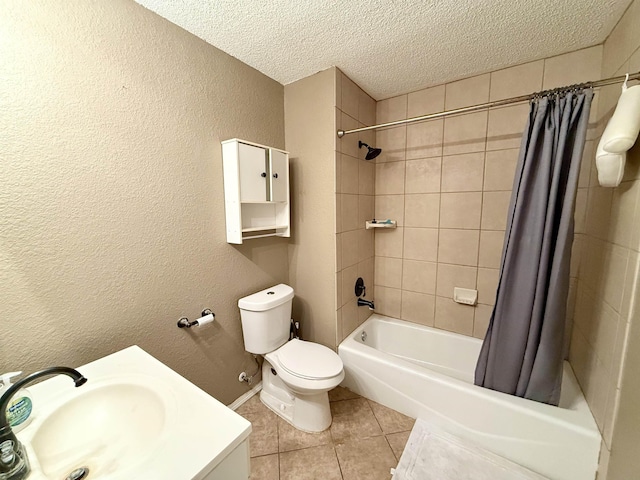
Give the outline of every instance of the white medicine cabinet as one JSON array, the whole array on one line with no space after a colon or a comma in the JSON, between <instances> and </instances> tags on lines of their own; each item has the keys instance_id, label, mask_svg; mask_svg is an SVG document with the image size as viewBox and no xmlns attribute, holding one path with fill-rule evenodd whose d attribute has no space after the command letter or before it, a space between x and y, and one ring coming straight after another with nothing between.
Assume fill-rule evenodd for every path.
<instances>
[{"instance_id":1,"label":"white medicine cabinet","mask_svg":"<svg viewBox=\"0 0 640 480\"><path fill-rule=\"evenodd\" d=\"M273 236L290 237L289 174L289 152L239 139L231 139L222 142L227 243L242 244L245 239Z\"/></svg>"}]
</instances>

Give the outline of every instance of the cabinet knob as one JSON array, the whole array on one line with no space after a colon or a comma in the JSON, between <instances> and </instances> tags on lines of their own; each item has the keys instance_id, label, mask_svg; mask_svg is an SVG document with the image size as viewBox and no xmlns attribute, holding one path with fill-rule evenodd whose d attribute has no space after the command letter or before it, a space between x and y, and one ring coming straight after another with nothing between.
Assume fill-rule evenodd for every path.
<instances>
[{"instance_id":1,"label":"cabinet knob","mask_svg":"<svg viewBox=\"0 0 640 480\"><path fill-rule=\"evenodd\" d=\"M265 178L267 176L266 172L262 172L261 175L261 177Z\"/></svg>"},{"instance_id":2,"label":"cabinet knob","mask_svg":"<svg viewBox=\"0 0 640 480\"><path fill-rule=\"evenodd\" d=\"M278 178L278 174L276 172L275 174L274 172L273 177L277 179Z\"/></svg>"}]
</instances>

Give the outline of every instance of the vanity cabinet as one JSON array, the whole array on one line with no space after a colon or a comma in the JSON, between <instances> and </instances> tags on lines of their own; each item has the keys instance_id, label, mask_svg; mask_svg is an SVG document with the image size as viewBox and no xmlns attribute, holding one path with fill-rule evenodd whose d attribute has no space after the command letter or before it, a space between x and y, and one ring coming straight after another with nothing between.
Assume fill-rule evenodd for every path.
<instances>
[{"instance_id":1,"label":"vanity cabinet","mask_svg":"<svg viewBox=\"0 0 640 480\"><path fill-rule=\"evenodd\" d=\"M289 176L289 159L288 152L239 139L231 139L222 142L227 243L240 244L246 239L273 236L290 237Z\"/></svg>"}]
</instances>

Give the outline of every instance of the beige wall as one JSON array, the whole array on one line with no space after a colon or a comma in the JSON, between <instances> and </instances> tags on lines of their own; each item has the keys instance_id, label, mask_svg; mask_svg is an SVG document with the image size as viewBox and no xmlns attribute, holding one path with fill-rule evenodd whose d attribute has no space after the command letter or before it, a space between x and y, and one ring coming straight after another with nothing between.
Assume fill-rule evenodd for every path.
<instances>
[{"instance_id":1,"label":"beige wall","mask_svg":"<svg viewBox=\"0 0 640 480\"><path fill-rule=\"evenodd\" d=\"M335 155L336 167L336 177L335 188L337 204L337 212L335 229L337 258L336 267L336 283L337 345L373 313L366 307L357 307L357 298L355 294L355 284L358 277L362 277L366 286L365 299L376 301L376 293L374 287L374 230L365 230L365 221L374 219L375 162L363 159L367 152L367 148L358 149L359 141L375 147L375 132L370 131L357 134L351 134L337 139ZM376 102L343 73L337 70L336 121L339 129L348 130L376 124Z\"/></svg>"},{"instance_id":2,"label":"beige wall","mask_svg":"<svg viewBox=\"0 0 640 480\"><path fill-rule=\"evenodd\" d=\"M286 147L291 153L291 177L292 235L289 248L290 279L295 291L293 318L301 322L302 337L335 349L336 343L335 293L336 289L334 267L336 259L334 232L336 205L334 189L335 177L335 135L336 127L334 109L336 85L336 69L332 68L288 85L284 89Z\"/></svg>"},{"instance_id":3,"label":"beige wall","mask_svg":"<svg viewBox=\"0 0 640 480\"><path fill-rule=\"evenodd\" d=\"M589 158L591 167L589 186L583 193L583 201L587 206L585 221L586 230L582 244L582 258L580 263L574 325L571 343L570 360L603 436L603 444L599 479L605 479L610 461L610 479L619 480L635 478L640 467L637 456L640 427L638 422L640 395L638 380L638 356L640 349L638 338L638 326L632 320L637 316L638 286L640 265L640 147L637 143L628 153L625 175L619 188L603 188L598 185L593 150ZM607 77L640 70L640 36L637 31L640 20L640 1L635 0L603 45L602 76ZM598 129L601 133L612 113L620 93L620 84L601 89L598 113Z\"/></svg>"},{"instance_id":4,"label":"beige wall","mask_svg":"<svg viewBox=\"0 0 640 480\"><path fill-rule=\"evenodd\" d=\"M288 279L287 239L255 240L237 248L226 243L220 140L235 137L284 148L283 86L129 0L4 2L0 10L0 104L1 187L0 192L0 304L2 308L0 371L31 371L55 364L77 366L136 343L223 402L230 402L247 390L237 380L238 372L253 367L252 358L244 353L237 298ZM178 330L175 323L181 315L194 319L205 306L216 312L216 324L191 331Z\"/></svg>"},{"instance_id":5,"label":"beige wall","mask_svg":"<svg viewBox=\"0 0 640 480\"><path fill-rule=\"evenodd\" d=\"M375 232L375 269L376 303L379 311L390 316L482 338L485 334L494 301L508 206L521 137L529 108L527 103L376 131L376 144L384 150L376 162L375 184L375 218L398 220L397 230L380 230ZM382 123L492 101L599 78L602 53L602 45L525 64L383 100L377 103L377 122ZM478 289L478 305L474 307L457 304L452 299L454 286ZM580 186L584 191L588 185L589 167L587 163L580 178ZM577 217L584 216L584 202L578 206ZM576 232L584 232L584 222L577 222ZM572 277L576 275L578 262L574 262ZM597 99L593 106L593 120L597 109Z\"/></svg>"}]
</instances>

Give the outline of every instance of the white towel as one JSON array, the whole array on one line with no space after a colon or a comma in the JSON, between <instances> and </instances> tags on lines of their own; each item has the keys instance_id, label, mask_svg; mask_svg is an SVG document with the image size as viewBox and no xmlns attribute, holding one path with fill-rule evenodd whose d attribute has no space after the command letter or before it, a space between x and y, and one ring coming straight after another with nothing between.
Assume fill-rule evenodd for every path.
<instances>
[{"instance_id":1,"label":"white towel","mask_svg":"<svg viewBox=\"0 0 640 480\"><path fill-rule=\"evenodd\" d=\"M626 152L620 153L612 153L606 152L603 148L603 137L599 142L596 154L596 165L598 173L598 180L600 185L604 187L617 187L622 180L626 161Z\"/></svg>"},{"instance_id":2,"label":"white towel","mask_svg":"<svg viewBox=\"0 0 640 480\"><path fill-rule=\"evenodd\" d=\"M634 144L640 131L640 84L632 87L627 87L625 82L614 113L607 125L602 136L601 143L602 148L605 152L621 154L629 150Z\"/></svg>"}]
</instances>

